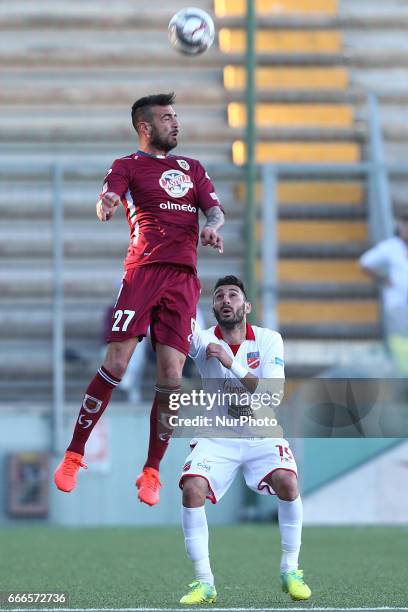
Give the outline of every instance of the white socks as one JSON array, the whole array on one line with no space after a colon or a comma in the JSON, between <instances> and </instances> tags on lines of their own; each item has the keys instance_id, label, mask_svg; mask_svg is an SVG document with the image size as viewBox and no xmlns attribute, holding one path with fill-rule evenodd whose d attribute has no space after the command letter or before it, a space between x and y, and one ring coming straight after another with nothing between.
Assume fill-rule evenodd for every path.
<instances>
[{"instance_id":1,"label":"white socks","mask_svg":"<svg viewBox=\"0 0 408 612\"><path fill-rule=\"evenodd\" d=\"M214 578L210 567L208 541L209 538L205 507L189 508L182 506L182 524L185 540L186 553L193 563L196 579L214 585ZM301 537L303 514L303 508L300 495L293 501L278 500L279 506L278 512L282 551L280 570L284 572L298 569L298 560L301 544Z\"/></svg>"},{"instance_id":2,"label":"white socks","mask_svg":"<svg viewBox=\"0 0 408 612\"><path fill-rule=\"evenodd\" d=\"M301 544L301 537L303 514L303 508L300 495L293 501L278 500L279 505L278 510L279 525L281 536L281 541L282 553L280 571L284 572L298 569L298 560Z\"/></svg>"},{"instance_id":3,"label":"white socks","mask_svg":"<svg viewBox=\"0 0 408 612\"><path fill-rule=\"evenodd\" d=\"M208 543L209 536L206 515L204 506L196 508L189 508L182 506L182 524L185 540L185 546L188 557L192 560L197 580L199 580L214 585L214 578L210 567Z\"/></svg>"}]
</instances>

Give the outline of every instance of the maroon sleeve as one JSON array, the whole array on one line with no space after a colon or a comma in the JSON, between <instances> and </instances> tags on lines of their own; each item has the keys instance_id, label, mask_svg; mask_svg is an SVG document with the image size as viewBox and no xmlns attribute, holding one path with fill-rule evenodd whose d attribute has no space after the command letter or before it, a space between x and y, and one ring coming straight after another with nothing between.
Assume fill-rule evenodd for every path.
<instances>
[{"instance_id":1,"label":"maroon sleeve","mask_svg":"<svg viewBox=\"0 0 408 612\"><path fill-rule=\"evenodd\" d=\"M129 187L129 175L128 168L124 160L118 159L113 162L111 167L108 171L105 177L102 192L102 194L109 192L113 192L122 197L125 195Z\"/></svg>"},{"instance_id":2,"label":"maroon sleeve","mask_svg":"<svg viewBox=\"0 0 408 612\"><path fill-rule=\"evenodd\" d=\"M197 161L196 172L196 182L197 186L196 190L199 207L204 211L216 206L218 206L224 213L224 210L215 191L213 183L205 170L201 164Z\"/></svg>"}]
</instances>

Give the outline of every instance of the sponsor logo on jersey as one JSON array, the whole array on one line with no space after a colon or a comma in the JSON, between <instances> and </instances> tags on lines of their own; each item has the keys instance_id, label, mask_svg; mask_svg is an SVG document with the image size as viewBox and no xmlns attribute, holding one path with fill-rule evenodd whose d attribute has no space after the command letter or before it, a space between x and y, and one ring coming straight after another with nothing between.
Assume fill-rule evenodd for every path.
<instances>
[{"instance_id":1,"label":"sponsor logo on jersey","mask_svg":"<svg viewBox=\"0 0 408 612\"><path fill-rule=\"evenodd\" d=\"M178 159L176 160L179 166L183 169L187 171L191 170L190 169L190 166L186 160L180 160Z\"/></svg>"},{"instance_id":2,"label":"sponsor logo on jersey","mask_svg":"<svg viewBox=\"0 0 408 612\"><path fill-rule=\"evenodd\" d=\"M190 204L182 204L182 205L176 202L172 202L168 201L167 202L163 202L159 204L159 207L163 210L173 210L186 212L195 213L197 212L197 208L193 206Z\"/></svg>"},{"instance_id":3,"label":"sponsor logo on jersey","mask_svg":"<svg viewBox=\"0 0 408 612\"><path fill-rule=\"evenodd\" d=\"M247 356L247 362L248 366L252 369L255 369L259 367L260 363L260 357L259 352L254 352L252 353L248 353Z\"/></svg>"},{"instance_id":4,"label":"sponsor logo on jersey","mask_svg":"<svg viewBox=\"0 0 408 612\"><path fill-rule=\"evenodd\" d=\"M182 471L184 472L189 471L191 467L191 463L193 462L189 461L184 464L183 469Z\"/></svg>"},{"instance_id":5,"label":"sponsor logo on jersey","mask_svg":"<svg viewBox=\"0 0 408 612\"><path fill-rule=\"evenodd\" d=\"M275 365L277 365L284 366L284 362L283 359L279 358L280 357L275 357Z\"/></svg>"},{"instance_id":6,"label":"sponsor logo on jersey","mask_svg":"<svg viewBox=\"0 0 408 612\"><path fill-rule=\"evenodd\" d=\"M202 460L204 461L197 463L197 467L202 469L208 472L211 470L211 466L210 466L207 464L205 459Z\"/></svg>"},{"instance_id":7,"label":"sponsor logo on jersey","mask_svg":"<svg viewBox=\"0 0 408 612\"><path fill-rule=\"evenodd\" d=\"M183 172L173 169L164 172L159 180L159 184L166 192L169 195L176 198L180 198L186 195L189 189L193 188L193 184L190 177Z\"/></svg>"}]
</instances>

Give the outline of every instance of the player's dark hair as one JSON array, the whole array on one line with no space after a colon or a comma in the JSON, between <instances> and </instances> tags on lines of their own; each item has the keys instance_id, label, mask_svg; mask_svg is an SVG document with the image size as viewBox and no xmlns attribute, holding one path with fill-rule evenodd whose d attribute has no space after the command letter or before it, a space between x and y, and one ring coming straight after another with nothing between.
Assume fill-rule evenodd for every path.
<instances>
[{"instance_id":1,"label":"player's dark hair","mask_svg":"<svg viewBox=\"0 0 408 612\"><path fill-rule=\"evenodd\" d=\"M142 121L152 121L152 107L157 106L165 106L174 105L175 97L174 91L167 94L157 94L143 97L135 101L132 107L131 111L132 123L137 133L139 133L138 125Z\"/></svg>"},{"instance_id":2,"label":"player's dark hair","mask_svg":"<svg viewBox=\"0 0 408 612\"><path fill-rule=\"evenodd\" d=\"M239 287L244 295L245 299L247 299L247 297L243 281L234 275L228 275L226 276L218 279L216 283L214 289L214 293L218 288L218 287L226 285L233 285Z\"/></svg>"}]
</instances>

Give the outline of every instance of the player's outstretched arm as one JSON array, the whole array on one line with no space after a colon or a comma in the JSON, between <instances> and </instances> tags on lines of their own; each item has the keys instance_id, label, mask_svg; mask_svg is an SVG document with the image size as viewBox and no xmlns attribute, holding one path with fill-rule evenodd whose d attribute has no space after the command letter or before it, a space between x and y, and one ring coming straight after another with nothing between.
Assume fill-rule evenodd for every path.
<instances>
[{"instance_id":1,"label":"player's outstretched arm","mask_svg":"<svg viewBox=\"0 0 408 612\"><path fill-rule=\"evenodd\" d=\"M119 195L113 192L107 192L104 194L102 194L96 205L96 213L99 220L103 222L105 221L109 221L113 216L117 206L121 203L121 199Z\"/></svg>"},{"instance_id":2,"label":"player's outstretched arm","mask_svg":"<svg viewBox=\"0 0 408 612\"><path fill-rule=\"evenodd\" d=\"M204 211L207 221L201 232L200 236L202 245L205 246L209 245L216 249L221 253L223 253L223 237L217 232L224 224L224 214L219 206L214 206Z\"/></svg>"}]
</instances>

